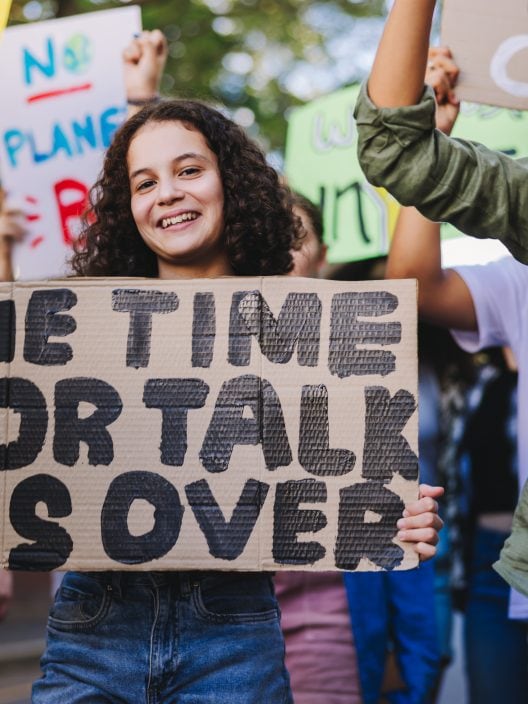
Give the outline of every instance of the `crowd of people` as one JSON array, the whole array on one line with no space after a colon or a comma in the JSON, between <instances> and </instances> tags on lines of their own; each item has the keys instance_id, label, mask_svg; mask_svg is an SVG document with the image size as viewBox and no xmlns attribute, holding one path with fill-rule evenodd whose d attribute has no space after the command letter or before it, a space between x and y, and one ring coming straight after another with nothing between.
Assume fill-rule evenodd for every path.
<instances>
[{"instance_id":1,"label":"crowd of people","mask_svg":"<svg viewBox=\"0 0 528 704\"><path fill-rule=\"evenodd\" d=\"M528 330L523 318L528 238L524 225L525 166L478 145L449 138L460 108L454 92L459 71L448 49L428 48L434 0L395 0L368 82L364 84L356 110L362 166L372 183L386 187L403 204L386 265L386 277L419 279L420 351L420 493L398 522L398 539L411 543L423 564L411 572L319 573L163 572L69 572L62 578L51 608L41 677L33 687L33 702L194 702L202 704L362 704L432 704L438 697L442 676L451 659L451 622L454 607L465 608L465 644L470 703L522 703L527 689L528 547L524 538L528 519L528 491L524 492L512 522L519 487L528 479L528 443L518 431L528 410L528 375L523 362ZM221 112L195 100L160 99L158 92L168 46L158 30L136 36L123 55L129 115L109 146L99 178L91 192L90 213L70 265L76 276L141 276L163 279L272 275L321 276L326 254L321 211L304 197L291 191L244 131ZM482 267L442 268L438 221L446 220L471 235L500 237L516 256ZM12 250L25 235L24 214L4 198L0 203L0 280L13 280ZM2 571L0 581L0 617L13 589L10 574ZM374 271L345 268L335 276L349 279L379 277L378 261Z\"/></svg>"}]
</instances>

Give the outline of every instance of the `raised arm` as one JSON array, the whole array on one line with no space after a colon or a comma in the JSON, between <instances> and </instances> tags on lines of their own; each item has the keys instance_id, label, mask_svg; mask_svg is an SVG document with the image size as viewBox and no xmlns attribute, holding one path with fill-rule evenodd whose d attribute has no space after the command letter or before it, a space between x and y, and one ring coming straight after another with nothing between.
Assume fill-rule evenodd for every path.
<instances>
[{"instance_id":1,"label":"raised arm","mask_svg":"<svg viewBox=\"0 0 528 704\"><path fill-rule=\"evenodd\" d=\"M370 98L378 107L395 107L413 105L419 101L423 92L431 23L435 4L435 0L395 0L384 30L377 52L368 85Z\"/></svg>"},{"instance_id":2,"label":"raised arm","mask_svg":"<svg viewBox=\"0 0 528 704\"><path fill-rule=\"evenodd\" d=\"M167 40L161 31L157 29L152 31L144 31L130 42L123 52L123 67L126 93L128 104L128 117L133 115L152 99L156 99L159 95L160 84L168 53Z\"/></svg>"},{"instance_id":3,"label":"raised arm","mask_svg":"<svg viewBox=\"0 0 528 704\"><path fill-rule=\"evenodd\" d=\"M501 240L518 260L528 265L528 159L515 160L473 142L451 139L434 128L435 103L432 91L422 91L421 84L426 54L428 30L434 4L432 0L395 0L378 52L368 87L362 86L355 113L358 135L358 156L366 177L373 185L385 187L402 205L413 205L430 220L450 222L466 234L481 238L488 237ZM448 100L456 107L452 90Z\"/></svg>"},{"instance_id":4,"label":"raised arm","mask_svg":"<svg viewBox=\"0 0 528 704\"><path fill-rule=\"evenodd\" d=\"M14 277L12 262L13 250L15 243L21 241L26 234L26 230L23 212L16 208L12 207L5 201L3 193L0 188L0 281L12 281Z\"/></svg>"},{"instance_id":5,"label":"raised arm","mask_svg":"<svg viewBox=\"0 0 528 704\"><path fill-rule=\"evenodd\" d=\"M442 268L441 256L440 225L425 218L416 209L410 207L401 209L391 243L386 272L387 278L416 278L418 282L418 308L420 316L437 325L464 330L477 330L477 321L472 296L464 280L454 271ZM437 104L435 120L439 129L446 134L450 134L458 115L458 105L451 102L449 96L458 74L458 69L448 48L439 47L429 50L426 81L434 90Z\"/></svg>"},{"instance_id":6,"label":"raised arm","mask_svg":"<svg viewBox=\"0 0 528 704\"><path fill-rule=\"evenodd\" d=\"M415 208L402 208L396 226L391 244L386 272L387 278L416 278L418 282L418 308L420 316L437 325L462 330L477 330L477 321L472 296L464 280L453 270L441 268L440 225L425 219Z\"/></svg>"}]
</instances>

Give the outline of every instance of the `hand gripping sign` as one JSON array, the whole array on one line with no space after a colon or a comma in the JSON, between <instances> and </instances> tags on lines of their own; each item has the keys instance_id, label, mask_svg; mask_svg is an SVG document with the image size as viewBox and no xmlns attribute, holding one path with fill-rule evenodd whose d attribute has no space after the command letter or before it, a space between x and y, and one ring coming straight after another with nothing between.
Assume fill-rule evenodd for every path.
<instances>
[{"instance_id":1,"label":"hand gripping sign","mask_svg":"<svg viewBox=\"0 0 528 704\"><path fill-rule=\"evenodd\" d=\"M396 540L396 525L405 503L417 498L417 409L416 288L415 281L339 283L285 277L183 281L85 279L0 285L0 449L2 561L12 569L257 570L297 569L380 570L405 569L416 565L416 554Z\"/></svg>"}]
</instances>

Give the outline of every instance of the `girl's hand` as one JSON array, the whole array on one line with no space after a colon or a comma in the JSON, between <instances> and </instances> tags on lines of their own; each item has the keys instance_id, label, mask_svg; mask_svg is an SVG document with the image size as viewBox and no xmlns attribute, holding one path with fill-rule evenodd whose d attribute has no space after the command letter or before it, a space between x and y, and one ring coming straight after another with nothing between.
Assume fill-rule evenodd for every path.
<instances>
[{"instance_id":1,"label":"girl's hand","mask_svg":"<svg viewBox=\"0 0 528 704\"><path fill-rule=\"evenodd\" d=\"M438 541L438 531L442 528L443 523L438 514L438 505L435 499L441 496L445 492L442 487L434 487L422 484L419 489L419 499L407 505L403 513L403 517L397 523L399 531L397 535L398 539L407 542L412 542L415 551L421 560L431 559L435 554Z\"/></svg>"},{"instance_id":2,"label":"girl's hand","mask_svg":"<svg viewBox=\"0 0 528 704\"><path fill-rule=\"evenodd\" d=\"M10 246L15 242L21 241L27 233L27 229L25 219L25 215L23 211L17 208L11 208L7 207L0 211L0 248Z\"/></svg>"},{"instance_id":3,"label":"girl's hand","mask_svg":"<svg viewBox=\"0 0 528 704\"><path fill-rule=\"evenodd\" d=\"M127 99L134 101L146 101L158 95L163 71L166 63L168 52L167 40L161 31L157 29L152 31L143 31L139 36L134 38L124 50L123 55L124 76Z\"/></svg>"},{"instance_id":4,"label":"girl's hand","mask_svg":"<svg viewBox=\"0 0 528 704\"><path fill-rule=\"evenodd\" d=\"M4 199L3 192L0 191L0 281L13 281L12 253L14 244L21 241L27 235L26 219L26 215L21 209L9 205Z\"/></svg>"}]
</instances>

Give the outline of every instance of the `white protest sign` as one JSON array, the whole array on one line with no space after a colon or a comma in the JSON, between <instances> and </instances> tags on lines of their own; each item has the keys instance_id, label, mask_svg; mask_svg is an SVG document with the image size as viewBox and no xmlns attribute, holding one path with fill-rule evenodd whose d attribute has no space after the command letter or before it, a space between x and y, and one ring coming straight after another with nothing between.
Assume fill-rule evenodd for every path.
<instances>
[{"instance_id":1,"label":"white protest sign","mask_svg":"<svg viewBox=\"0 0 528 704\"><path fill-rule=\"evenodd\" d=\"M0 169L4 190L28 215L29 236L16 252L16 269L20 278L27 279L62 275L80 224L79 216L84 210L88 191L101 169L104 149L108 146L115 130L126 115L126 101L123 81L121 51L140 28L140 8L129 7L10 28L5 31L0 47L0 91L3 97L0 115Z\"/></svg>"},{"instance_id":2,"label":"white protest sign","mask_svg":"<svg viewBox=\"0 0 528 704\"><path fill-rule=\"evenodd\" d=\"M2 564L13 569L123 569L150 570L405 569L417 565L416 552L395 538L404 504L418 497L417 414L416 281L330 282L291 277L231 278L214 280L74 279L36 284L0 284L0 499L3 512L0 530Z\"/></svg>"},{"instance_id":3,"label":"white protest sign","mask_svg":"<svg viewBox=\"0 0 528 704\"><path fill-rule=\"evenodd\" d=\"M528 4L523 0L504 0L500 2L493 0L444 0L442 19L442 43L450 47L461 70L456 94L464 100L524 110L528 109Z\"/></svg>"}]
</instances>

